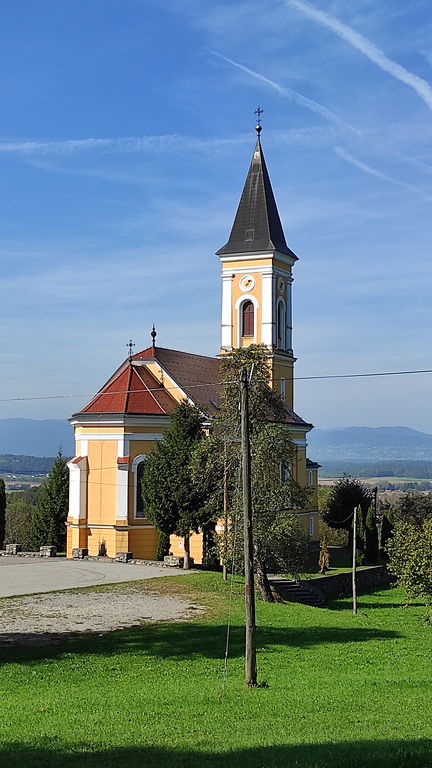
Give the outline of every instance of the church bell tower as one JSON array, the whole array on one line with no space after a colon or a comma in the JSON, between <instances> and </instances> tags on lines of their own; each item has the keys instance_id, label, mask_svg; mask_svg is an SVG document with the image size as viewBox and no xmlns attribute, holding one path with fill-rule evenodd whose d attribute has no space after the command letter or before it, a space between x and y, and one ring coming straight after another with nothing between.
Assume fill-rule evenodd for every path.
<instances>
[{"instance_id":1,"label":"church bell tower","mask_svg":"<svg viewBox=\"0 0 432 768\"><path fill-rule=\"evenodd\" d=\"M291 299L292 267L298 258L287 245L265 161L261 143L261 124L256 125L257 140L239 204L228 241L217 253L220 259L222 268L222 327L221 354L236 348L257 344L262 344L268 347L272 386L278 392L289 408L293 409L293 368L295 360L292 348L292 303Z\"/></svg>"}]
</instances>

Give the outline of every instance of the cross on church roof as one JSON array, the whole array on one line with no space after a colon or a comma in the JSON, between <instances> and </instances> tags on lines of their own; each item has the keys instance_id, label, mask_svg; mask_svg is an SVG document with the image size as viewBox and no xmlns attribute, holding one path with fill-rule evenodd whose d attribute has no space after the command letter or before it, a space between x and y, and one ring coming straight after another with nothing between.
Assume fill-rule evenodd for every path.
<instances>
[{"instance_id":1,"label":"cross on church roof","mask_svg":"<svg viewBox=\"0 0 432 768\"><path fill-rule=\"evenodd\" d=\"M137 346L133 343L131 339L130 339L126 346L129 350L129 359L133 358L132 357L132 353L133 347Z\"/></svg>"},{"instance_id":2,"label":"cross on church roof","mask_svg":"<svg viewBox=\"0 0 432 768\"><path fill-rule=\"evenodd\" d=\"M257 108L254 112L255 115L257 115L256 126L256 130L259 135L262 129L261 120L261 115L264 111L260 106L259 104Z\"/></svg>"}]
</instances>

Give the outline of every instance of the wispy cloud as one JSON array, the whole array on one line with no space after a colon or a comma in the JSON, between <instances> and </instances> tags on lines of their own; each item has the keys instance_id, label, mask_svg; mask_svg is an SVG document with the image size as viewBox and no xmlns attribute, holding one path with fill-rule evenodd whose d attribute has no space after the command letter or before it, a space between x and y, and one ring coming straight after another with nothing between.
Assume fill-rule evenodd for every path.
<instances>
[{"instance_id":1,"label":"wispy cloud","mask_svg":"<svg viewBox=\"0 0 432 768\"><path fill-rule=\"evenodd\" d=\"M335 17L311 5L303 0L286 0L288 5L295 8L305 16L320 25L330 30L365 56L383 70L413 89L424 102L432 110L432 87L426 80L411 72L390 58L367 38Z\"/></svg>"},{"instance_id":2,"label":"wispy cloud","mask_svg":"<svg viewBox=\"0 0 432 768\"><path fill-rule=\"evenodd\" d=\"M0 141L0 154L7 155L49 155L68 156L79 152L100 151L106 150L123 153L182 151L186 149L198 151L225 149L242 143L249 138L246 134L225 138L200 138L175 134L133 137L73 139L57 141Z\"/></svg>"},{"instance_id":3,"label":"wispy cloud","mask_svg":"<svg viewBox=\"0 0 432 768\"><path fill-rule=\"evenodd\" d=\"M362 133L357 129L345 122L329 109L317 102L301 94L290 88L283 86L260 73L245 66L215 51L209 51L214 55L242 71L276 91L280 95L288 98L318 115L323 118L330 121L338 126L349 130L358 135Z\"/></svg>"},{"instance_id":4,"label":"wispy cloud","mask_svg":"<svg viewBox=\"0 0 432 768\"><path fill-rule=\"evenodd\" d=\"M387 175L369 165L354 157L341 147L337 147L333 149L339 156L360 170L384 181L409 190L416 193L424 196L426 200L430 200L431 198L424 195L422 191L411 185Z\"/></svg>"}]
</instances>

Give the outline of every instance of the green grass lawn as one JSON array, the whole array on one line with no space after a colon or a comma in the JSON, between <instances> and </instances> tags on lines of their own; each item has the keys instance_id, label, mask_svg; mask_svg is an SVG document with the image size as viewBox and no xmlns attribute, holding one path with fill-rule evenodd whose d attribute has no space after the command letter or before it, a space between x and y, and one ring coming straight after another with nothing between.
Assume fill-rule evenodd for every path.
<instances>
[{"instance_id":1,"label":"green grass lawn","mask_svg":"<svg viewBox=\"0 0 432 768\"><path fill-rule=\"evenodd\" d=\"M403 593L394 588L361 597L358 617L351 615L349 600L337 600L327 610L292 604L257 604L259 677L264 687L248 690L243 687L243 602L241 581L234 582L231 640L227 682L223 693L223 666L229 586L223 583L219 574L199 573L191 576L142 583L142 589L191 595L195 601L208 606L207 614L187 622L162 622L94 637L89 636L48 648L3 649L1 673L0 768L76 768L212 766L235 768L361 768L372 765L387 768L428 768L432 765L431 670L432 630L422 619L425 609L419 604L404 609Z\"/></svg>"}]
</instances>

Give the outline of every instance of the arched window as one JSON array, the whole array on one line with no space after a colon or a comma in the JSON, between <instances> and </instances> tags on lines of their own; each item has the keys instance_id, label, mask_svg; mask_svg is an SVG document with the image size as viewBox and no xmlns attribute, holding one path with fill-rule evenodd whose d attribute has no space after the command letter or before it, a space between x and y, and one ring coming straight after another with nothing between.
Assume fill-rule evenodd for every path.
<instances>
[{"instance_id":1,"label":"arched window","mask_svg":"<svg viewBox=\"0 0 432 768\"><path fill-rule=\"evenodd\" d=\"M282 300L279 300L277 307L277 347L280 349L286 349L286 329L285 310L285 306Z\"/></svg>"},{"instance_id":2,"label":"arched window","mask_svg":"<svg viewBox=\"0 0 432 768\"><path fill-rule=\"evenodd\" d=\"M137 465L136 480L136 518L141 519L145 518L144 509L144 504L142 496L141 485L142 478L144 466L144 461L142 461Z\"/></svg>"},{"instance_id":3,"label":"arched window","mask_svg":"<svg viewBox=\"0 0 432 768\"><path fill-rule=\"evenodd\" d=\"M247 300L242 304L241 313L242 311L241 334L243 336L254 336L254 306L251 300Z\"/></svg>"},{"instance_id":4,"label":"arched window","mask_svg":"<svg viewBox=\"0 0 432 768\"><path fill-rule=\"evenodd\" d=\"M146 518L142 496L141 489L143 472L144 468L144 463L147 457L146 454L141 454L136 456L132 463L133 483L134 496L133 507L134 518L139 519L144 519Z\"/></svg>"}]
</instances>

